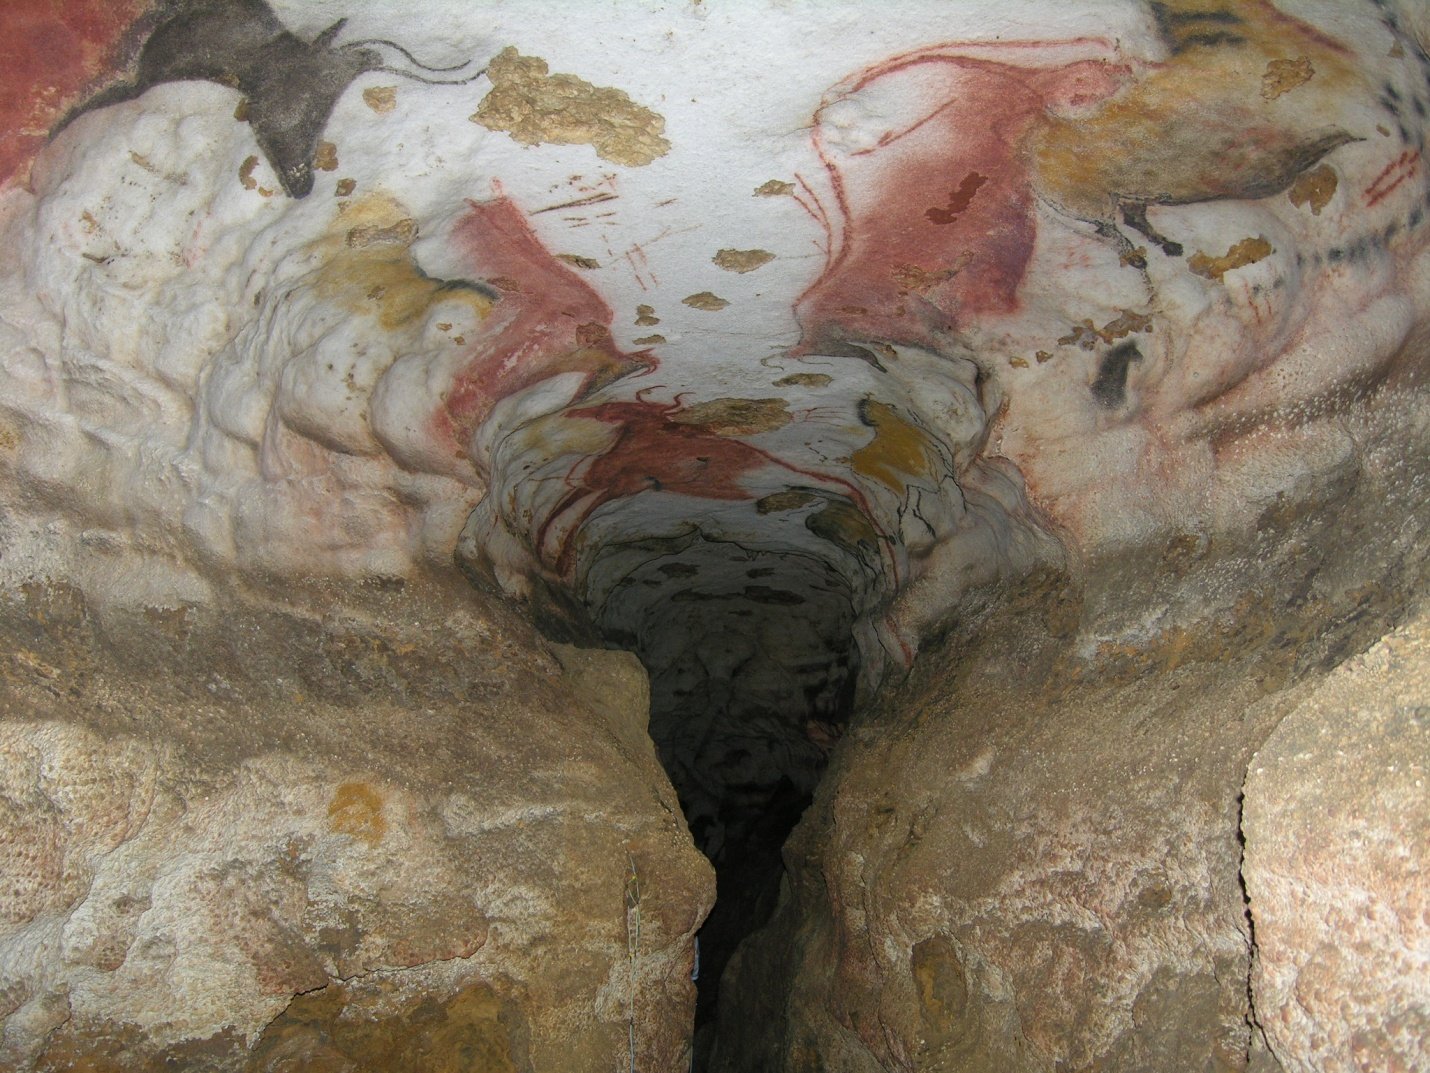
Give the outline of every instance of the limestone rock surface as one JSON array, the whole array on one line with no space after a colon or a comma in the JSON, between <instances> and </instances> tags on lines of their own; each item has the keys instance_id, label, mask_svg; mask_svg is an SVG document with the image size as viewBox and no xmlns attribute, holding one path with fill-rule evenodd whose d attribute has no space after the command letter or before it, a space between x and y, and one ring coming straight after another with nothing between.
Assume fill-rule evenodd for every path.
<instances>
[{"instance_id":1,"label":"limestone rock surface","mask_svg":"<svg viewBox=\"0 0 1430 1073\"><path fill-rule=\"evenodd\" d=\"M1289 1073L1350 1073L1361 1070L1409 1071L1430 1067L1430 887L1426 873L1430 840L1430 618L1422 614L1334 672L1281 723L1252 761L1245 788L1246 883L1256 949L1252 994L1258 1020L1276 1057Z\"/></svg>"},{"instance_id":2,"label":"limestone rock surface","mask_svg":"<svg viewBox=\"0 0 1430 1073\"><path fill-rule=\"evenodd\" d=\"M1423 449L1405 450L1407 430L1424 429L1415 404L1382 414L1378 447L1373 404L1354 428L1363 449L1332 510L1303 509L1265 518L1261 534L1090 564L1084 585L1036 587L990 608L967 608L968 623L922 657L909 683L853 728L785 852L790 875L772 924L743 945L724 983L722 1032L715 1069L879 1073L890 1070L1026 1073L1424 1069L1425 967L1424 621L1333 670L1381 637L1427 580ZM1242 786L1246 796L1246 865L1243 873Z\"/></svg>"},{"instance_id":3,"label":"limestone rock surface","mask_svg":"<svg viewBox=\"0 0 1430 1073\"><path fill-rule=\"evenodd\" d=\"M197 606L100 622L73 588L36 583L8 595L3 625L10 642L0 674L0 1069L25 1071L187 1069L226 1070L608 1070L626 1065L632 1052L642 1068L680 1068L688 1046L694 933L714 896L709 867L694 849L649 742L635 746L620 724L645 717L628 670L608 667L605 715L580 701L556 662L520 623L439 585L341 602L311 594L301 609L218 613Z\"/></svg>"}]
</instances>

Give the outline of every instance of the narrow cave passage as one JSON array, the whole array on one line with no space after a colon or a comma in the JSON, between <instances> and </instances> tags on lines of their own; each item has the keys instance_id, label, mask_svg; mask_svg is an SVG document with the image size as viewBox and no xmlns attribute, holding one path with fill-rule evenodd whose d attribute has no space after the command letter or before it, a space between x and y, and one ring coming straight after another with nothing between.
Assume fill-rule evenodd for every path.
<instances>
[{"instance_id":1,"label":"narrow cave passage","mask_svg":"<svg viewBox=\"0 0 1430 1073\"><path fill-rule=\"evenodd\" d=\"M600 626L606 640L632 649L647 667L652 685L650 731L661 760L676 789L696 844L717 869L717 901L701 931L696 1023L698 1069L711 1046L721 978L735 948L768 920L774 909L783 872L781 848L809 802L852 707L858 664L854 641L854 606L848 584L831 565L804 554L752 550L739 544L693 537L647 560L615 586L606 601Z\"/></svg>"}]
</instances>

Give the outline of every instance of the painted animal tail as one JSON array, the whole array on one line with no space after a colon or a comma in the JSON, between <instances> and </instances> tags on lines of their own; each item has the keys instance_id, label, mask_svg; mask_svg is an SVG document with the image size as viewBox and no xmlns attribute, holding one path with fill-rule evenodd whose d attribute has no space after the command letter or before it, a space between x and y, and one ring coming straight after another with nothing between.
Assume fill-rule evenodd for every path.
<instances>
[{"instance_id":1,"label":"painted animal tail","mask_svg":"<svg viewBox=\"0 0 1430 1073\"><path fill-rule=\"evenodd\" d=\"M388 39L364 39L345 43L339 47L343 51L363 49L375 50L379 48L392 49L419 71L441 74L467 71L476 60L470 60L451 66L434 66L425 64L406 48ZM486 72L485 66L474 72L465 73L462 77L451 79L431 79L407 70L386 64L375 69L429 84L461 84L474 80Z\"/></svg>"}]
</instances>

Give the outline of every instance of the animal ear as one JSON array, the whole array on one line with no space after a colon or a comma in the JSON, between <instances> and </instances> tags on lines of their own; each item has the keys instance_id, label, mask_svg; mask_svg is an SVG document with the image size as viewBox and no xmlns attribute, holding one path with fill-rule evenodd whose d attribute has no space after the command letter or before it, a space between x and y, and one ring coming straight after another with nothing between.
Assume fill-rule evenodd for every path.
<instances>
[{"instance_id":1,"label":"animal ear","mask_svg":"<svg viewBox=\"0 0 1430 1073\"><path fill-rule=\"evenodd\" d=\"M317 36L312 43L315 48L328 48L347 22L346 17L339 19Z\"/></svg>"}]
</instances>

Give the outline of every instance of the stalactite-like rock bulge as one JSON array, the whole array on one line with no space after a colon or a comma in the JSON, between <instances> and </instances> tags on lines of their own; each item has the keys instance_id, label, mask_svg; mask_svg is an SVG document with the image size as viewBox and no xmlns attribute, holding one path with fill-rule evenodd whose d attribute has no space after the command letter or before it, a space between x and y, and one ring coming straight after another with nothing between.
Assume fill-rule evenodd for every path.
<instances>
[{"instance_id":1,"label":"stalactite-like rock bulge","mask_svg":"<svg viewBox=\"0 0 1430 1073\"><path fill-rule=\"evenodd\" d=\"M1423 157L1430 99L1429 17L1413 0L963 0L553 4L540 0L337 2L329 0L9 0L0 80L0 445L8 582L62 577L100 611L280 600L297 585L389 587L462 573L485 598L513 601L551 642L634 652L650 676L650 733L698 846L722 877L702 971L713 982L735 942L772 911L783 843L856 711L907 674L920 649L996 588L1038 570L1074 574L1087 559L1250 527L1280 500L1330 480L1352 448L1335 418L1387 381L1416 375L1430 318L1430 177Z\"/></svg>"}]
</instances>

